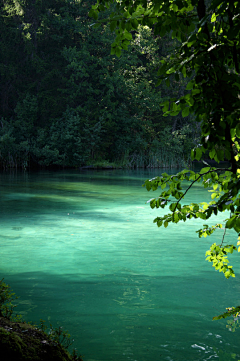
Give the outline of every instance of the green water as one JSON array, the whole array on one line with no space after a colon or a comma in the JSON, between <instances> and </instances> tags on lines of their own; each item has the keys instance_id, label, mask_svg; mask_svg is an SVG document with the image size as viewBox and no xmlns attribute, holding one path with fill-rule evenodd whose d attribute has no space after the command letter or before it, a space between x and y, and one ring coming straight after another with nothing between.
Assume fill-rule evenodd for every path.
<instances>
[{"instance_id":1,"label":"green water","mask_svg":"<svg viewBox=\"0 0 240 361\"><path fill-rule=\"evenodd\" d=\"M74 344L86 361L151 361L166 360L171 361L224 360L233 360L232 354L237 354L235 360L240 359L239 332L231 332L226 328L227 320L212 322L212 317L225 311L225 307L239 304L240 280L239 254L230 257L238 277L227 280L207 263L204 256L209 245L221 237L221 230L209 239L198 239L195 231L203 222L194 220L186 223L171 226L167 229L159 229L152 222L154 217L164 210L151 210L146 201L158 193L149 193L141 186L145 179L158 175L162 171L123 171L81 172L74 171L0 174L0 243L1 251L0 274L19 296L18 309L25 319L37 322L41 318L56 326L60 325L69 331L75 340ZM209 193L196 184L185 201L209 201ZM226 235L231 242L234 232Z\"/></svg>"}]
</instances>

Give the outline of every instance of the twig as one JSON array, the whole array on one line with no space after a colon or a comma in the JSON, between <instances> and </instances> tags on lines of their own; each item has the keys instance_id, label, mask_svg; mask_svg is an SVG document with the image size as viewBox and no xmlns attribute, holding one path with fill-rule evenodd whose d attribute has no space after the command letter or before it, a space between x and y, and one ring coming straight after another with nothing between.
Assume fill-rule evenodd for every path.
<instances>
[{"instance_id":1,"label":"twig","mask_svg":"<svg viewBox=\"0 0 240 361\"><path fill-rule=\"evenodd\" d=\"M202 176L212 172L219 171L219 170L222 171L230 170L227 168L215 168L217 169L206 171L208 172L203 173L193 181L192 182L185 192L184 193L179 199L177 202L175 207L173 213L174 214L180 201L182 200L188 191L193 185L193 184L199 180Z\"/></svg>"},{"instance_id":2,"label":"twig","mask_svg":"<svg viewBox=\"0 0 240 361\"><path fill-rule=\"evenodd\" d=\"M226 233L227 229L225 224L225 227L224 232L220 246L220 249L222 247ZM230 213L230 219L231 217L231 211Z\"/></svg>"}]
</instances>

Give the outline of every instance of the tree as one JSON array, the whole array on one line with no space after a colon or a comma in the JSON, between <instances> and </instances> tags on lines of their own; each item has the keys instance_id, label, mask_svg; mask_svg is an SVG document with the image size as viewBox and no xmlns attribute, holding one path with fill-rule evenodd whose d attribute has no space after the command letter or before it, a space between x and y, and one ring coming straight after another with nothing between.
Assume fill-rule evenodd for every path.
<instances>
[{"instance_id":1,"label":"tree","mask_svg":"<svg viewBox=\"0 0 240 361\"><path fill-rule=\"evenodd\" d=\"M157 74L160 56L165 57L176 41L167 35L163 38L153 38L149 27L143 25L132 41L130 51L118 59L116 55L110 55L109 48L115 37L103 23L99 29L93 28L88 13L95 0L88 1L80 0L6 0L0 3L0 27L1 31L0 66L0 167L12 167L63 166L78 167L84 164L105 161L132 166L152 166L158 162L161 157L167 163L168 148L174 143L175 153L171 158L176 164L187 161L184 145L196 138L188 125L190 117L179 116L175 122L171 116L163 117L159 102L160 97L165 101L178 94L178 88L175 80L168 89L164 84L156 88L153 81ZM187 82L183 77L178 82ZM169 130L166 137L166 122Z\"/></svg>"},{"instance_id":2,"label":"tree","mask_svg":"<svg viewBox=\"0 0 240 361\"><path fill-rule=\"evenodd\" d=\"M167 58L162 60L158 75L157 87L164 81L169 87L171 79L179 80L180 76L189 78L183 96L172 98L162 103L164 116L176 116L181 112L183 117L192 114L201 127L201 142L191 152L192 159L201 160L204 154L208 154L209 158L217 162L229 160L229 167L225 168L213 167L203 160L204 166L199 173L186 169L175 175L170 175L166 173L145 182L147 190L157 190L159 186L162 190L159 197L151 199L150 204L152 208L169 208L169 212L162 217L157 217L154 221L159 226L167 227L172 222L187 221L193 218L200 218L206 222L212 215L220 212L229 211L225 224L205 225L197 232L199 237L211 235L218 228L225 228L223 238L219 240L219 244L214 243L206 253L206 259L213 264L216 270L223 272L226 278L235 277L234 271L227 258L228 253L232 253L240 243L240 199L238 194L240 189L240 173L239 164L240 142L240 78L239 74L240 52L240 3L236 1L215 0L211 1L197 0L170 0L166 1L158 0L142 0L130 1L98 0L88 14L96 20L95 27L105 21L116 35L111 47L111 53L120 56L123 50L127 49L140 24L152 28L154 37L161 37L168 33L178 40L178 46ZM181 201L195 182L201 182L205 188L210 188L212 201L208 203L182 205ZM231 244L225 244L224 235L228 229L234 229L239 239ZM240 307L236 307L214 319L225 317L240 311ZM99 19L99 13L103 13L110 7L111 11L110 16ZM185 179L190 182L186 191L182 191L182 183Z\"/></svg>"}]
</instances>

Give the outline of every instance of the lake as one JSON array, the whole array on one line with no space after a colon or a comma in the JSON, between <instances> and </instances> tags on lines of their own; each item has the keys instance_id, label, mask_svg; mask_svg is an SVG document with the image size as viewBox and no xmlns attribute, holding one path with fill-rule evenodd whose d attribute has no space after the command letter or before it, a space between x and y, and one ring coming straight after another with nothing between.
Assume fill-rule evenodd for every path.
<instances>
[{"instance_id":1,"label":"lake","mask_svg":"<svg viewBox=\"0 0 240 361\"><path fill-rule=\"evenodd\" d=\"M230 320L212 321L212 317L224 312L226 307L239 305L240 283L239 253L228 256L237 276L227 280L222 273L215 271L211 264L205 261L205 253L211 244L221 239L224 230L219 230L209 238L199 239L195 231L205 222L193 219L188 222L170 225L167 229L157 227L152 220L158 215L163 214L164 210L152 210L147 202L150 198L158 196L159 192L149 192L141 186L145 180L161 174L162 170L131 170L13 172L0 174L0 244L1 250L0 275L19 297L17 311L28 321L38 322L41 318L55 327L61 326L70 333L74 340L73 347L78 349L85 361L157 361L236 360L240 359L239 338L239 329L232 333L226 326ZM195 184L183 202L210 201L210 194L199 184ZM227 218L226 213L207 221L209 225ZM236 234L229 230L225 239L236 244Z\"/></svg>"}]
</instances>

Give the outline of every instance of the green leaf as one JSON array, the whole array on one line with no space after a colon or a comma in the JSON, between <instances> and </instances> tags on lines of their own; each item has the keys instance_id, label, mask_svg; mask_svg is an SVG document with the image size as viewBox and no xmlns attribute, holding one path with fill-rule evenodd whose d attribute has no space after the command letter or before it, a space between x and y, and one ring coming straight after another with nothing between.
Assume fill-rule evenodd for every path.
<instances>
[{"instance_id":1,"label":"green leaf","mask_svg":"<svg viewBox=\"0 0 240 361\"><path fill-rule=\"evenodd\" d=\"M109 54L114 55L115 55L116 51L116 47L113 47L112 45L111 49L111 53Z\"/></svg>"},{"instance_id":2,"label":"green leaf","mask_svg":"<svg viewBox=\"0 0 240 361\"><path fill-rule=\"evenodd\" d=\"M126 25L125 21L120 21L120 27L123 31L125 29Z\"/></svg>"},{"instance_id":3,"label":"green leaf","mask_svg":"<svg viewBox=\"0 0 240 361\"><path fill-rule=\"evenodd\" d=\"M216 14L214 13L213 13L211 18L211 22L215 22L217 18Z\"/></svg>"},{"instance_id":4,"label":"green leaf","mask_svg":"<svg viewBox=\"0 0 240 361\"><path fill-rule=\"evenodd\" d=\"M155 198L154 200L153 198L150 202L150 205L152 209L155 208L156 202Z\"/></svg>"},{"instance_id":5,"label":"green leaf","mask_svg":"<svg viewBox=\"0 0 240 361\"><path fill-rule=\"evenodd\" d=\"M176 224L179 220L179 218L178 213L174 213L173 216L173 220Z\"/></svg>"},{"instance_id":6,"label":"green leaf","mask_svg":"<svg viewBox=\"0 0 240 361\"><path fill-rule=\"evenodd\" d=\"M131 22L132 27L135 29L137 29L139 24L138 25L138 21L136 19L132 19Z\"/></svg>"},{"instance_id":7,"label":"green leaf","mask_svg":"<svg viewBox=\"0 0 240 361\"><path fill-rule=\"evenodd\" d=\"M236 135L239 139L240 137L240 124L239 122L236 128Z\"/></svg>"},{"instance_id":8,"label":"green leaf","mask_svg":"<svg viewBox=\"0 0 240 361\"><path fill-rule=\"evenodd\" d=\"M190 111L189 112L189 107L187 107L183 109L182 113L182 117L187 117L188 116Z\"/></svg>"},{"instance_id":9,"label":"green leaf","mask_svg":"<svg viewBox=\"0 0 240 361\"><path fill-rule=\"evenodd\" d=\"M92 8L89 12L88 16L89 14L89 17L95 18L93 19L97 20L98 18L98 11L93 9Z\"/></svg>"},{"instance_id":10,"label":"green leaf","mask_svg":"<svg viewBox=\"0 0 240 361\"><path fill-rule=\"evenodd\" d=\"M158 75L163 75L165 72L167 68L167 63L165 63L159 68L158 73Z\"/></svg>"},{"instance_id":11,"label":"green leaf","mask_svg":"<svg viewBox=\"0 0 240 361\"><path fill-rule=\"evenodd\" d=\"M189 90L193 89L194 82L192 81L191 81L187 84L186 89Z\"/></svg>"},{"instance_id":12,"label":"green leaf","mask_svg":"<svg viewBox=\"0 0 240 361\"><path fill-rule=\"evenodd\" d=\"M213 199L217 196L217 193L212 193L211 196L212 200Z\"/></svg>"},{"instance_id":13,"label":"green leaf","mask_svg":"<svg viewBox=\"0 0 240 361\"><path fill-rule=\"evenodd\" d=\"M202 156L202 152L201 148L196 148L196 154L195 159L197 159L199 161L200 160Z\"/></svg>"},{"instance_id":14,"label":"green leaf","mask_svg":"<svg viewBox=\"0 0 240 361\"><path fill-rule=\"evenodd\" d=\"M233 217L229 219L226 224L226 228L231 228L229 229L233 228L235 221L235 217Z\"/></svg>"},{"instance_id":15,"label":"green leaf","mask_svg":"<svg viewBox=\"0 0 240 361\"><path fill-rule=\"evenodd\" d=\"M123 41L121 45L122 45L122 49L127 50L128 50L129 41L128 40L124 40L126 41Z\"/></svg>"},{"instance_id":16,"label":"green leaf","mask_svg":"<svg viewBox=\"0 0 240 361\"><path fill-rule=\"evenodd\" d=\"M132 40L132 34L128 32L124 32L124 35L125 39L130 40Z\"/></svg>"},{"instance_id":17,"label":"green leaf","mask_svg":"<svg viewBox=\"0 0 240 361\"><path fill-rule=\"evenodd\" d=\"M118 57L122 56L121 55L121 51L120 47L116 47L115 49L115 53L117 56Z\"/></svg>"},{"instance_id":18,"label":"green leaf","mask_svg":"<svg viewBox=\"0 0 240 361\"><path fill-rule=\"evenodd\" d=\"M161 105L165 106L163 108L163 112L165 112L169 110L169 101L166 101L162 104Z\"/></svg>"},{"instance_id":19,"label":"green leaf","mask_svg":"<svg viewBox=\"0 0 240 361\"><path fill-rule=\"evenodd\" d=\"M236 128L232 128L230 129L231 139L233 139L235 137L236 133Z\"/></svg>"},{"instance_id":20,"label":"green leaf","mask_svg":"<svg viewBox=\"0 0 240 361\"><path fill-rule=\"evenodd\" d=\"M128 32L132 30L132 26L130 21L127 21L125 25L125 27Z\"/></svg>"},{"instance_id":21,"label":"green leaf","mask_svg":"<svg viewBox=\"0 0 240 361\"><path fill-rule=\"evenodd\" d=\"M209 153L210 158L212 159L216 157L216 150L213 148Z\"/></svg>"},{"instance_id":22,"label":"green leaf","mask_svg":"<svg viewBox=\"0 0 240 361\"><path fill-rule=\"evenodd\" d=\"M187 67L183 66L182 70L181 70L184 77L188 76L187 75L186 72L186 68Z\"/></svg>"},{"instance_id":23,"label":"green leaf","mask_svg":"<svg viewBox=\"0 0 240 361\"><path fill-rule=\"evenodd\" d=\"M117 21L111 21L110 24L110 30L113 31L114 31L117 26Z\"/></svg>"},{"instance_id":24,"label":"green leaf","mask_svg":"<svg viewBox=\"0 0 240 361\"><path fill-rule=\"evenodd\" d=\"M177 203L171 203L171 206L170 204L169 209L173 212L175 210Z\"/></svg>"}]
</instances>

